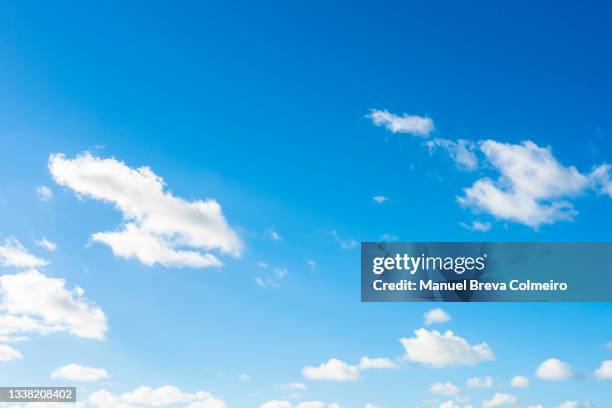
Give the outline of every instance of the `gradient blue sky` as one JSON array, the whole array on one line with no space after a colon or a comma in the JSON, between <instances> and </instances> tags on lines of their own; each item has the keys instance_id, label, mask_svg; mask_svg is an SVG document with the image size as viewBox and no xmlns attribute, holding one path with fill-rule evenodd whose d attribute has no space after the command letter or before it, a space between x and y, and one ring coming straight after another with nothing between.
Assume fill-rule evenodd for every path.
<instances>
[{"instance_id":1,"label":"gradient blue sky","mask_svg":"<svg viewBox=\"0 0 612 408\"><path fill-rule=\"evenodd\" d=\"M498 391L518 396L520 408L537 403L549 408L568 400L587 401L598 408L612 407L611 382L594 379L593 371L612 355L604 343L612 341L611 304L491 304L443 305L453 320L434 329L450 329L471 343L488 342L497 359L476 366L433 369L405 362L399 370L368 371L356 382L324 382L305 379L300 370L335 357L353 364L362 356L398 358L404 353L398 339L421 327L428 304L360 304L358 248L342 248L342 242L376 241L386 233L404 241L610 241L612 237L611 198L586 190L571 200L578 213L572 222L556 222L537 229L460 207L455 198L487 171L463 172L443 153L430 154L417 136L390 133L365 117L372 108L430 117L435 123L434 137L519 143L525 139L552 149L555 159L586 174L596 165L612 161L612 76L612 7L604 2L479 2L464 4L450 2L372 3L184 3L172 5L166 2L85 4L74 2L1 2L0 20L0 235L18 239L29 251L50 261L44 273L85 289L87 298L102 308L110 323L106 341L85 339L63 333L30 336L28 341L10 345L23 353L23 360L0 363L1 385L64 384L48 377L55 368L71 363L107 369L111 378L82 385L82 397L102 387L118 395L140 386L174 385L186 391L207 390L225 400L229 408L249 408L288 394L277 385L298 381L309 386L297 401L319 400L357 408L369 403L385 408L426 407L425 400L445 398L427 393L431 383L449 381L465 389L475 408ZM117 230L122 222L121 214L108 204L92 199L79 199L71 189L56 185L47 166L50 154L63 153L70 159L86 150L98 157L113 157L131 167L149 166L175 195L189 200L213 198L221 204L226 219L246 245L241 258L221 257L225 265L220 269L172 268L145 265L116 256L102 243L87 245L93 232ZM535 379L537 365L553 356L569 363L584 379L551 382ZM255 277L269 277L274 266L289 271L278 288L259 288ZM464 384L469 377L487 375L495 380L491 389L469 390ZM469 231L459 225L476 219L492 224L489 232ZM509 380L519 373L532 379L528 389L510 389ZM44 236L59 247L51 254L33 243ZM39 201L35 188L44 184L54 192L51 200ZM381 205L371 200L377 194L390 198ZM277 231L283 239L272 240L269 232ZM267 270L256 265L262 260L272 267ZM237 379L244 372L251 381Z\"/></svg>"}]
</instances>

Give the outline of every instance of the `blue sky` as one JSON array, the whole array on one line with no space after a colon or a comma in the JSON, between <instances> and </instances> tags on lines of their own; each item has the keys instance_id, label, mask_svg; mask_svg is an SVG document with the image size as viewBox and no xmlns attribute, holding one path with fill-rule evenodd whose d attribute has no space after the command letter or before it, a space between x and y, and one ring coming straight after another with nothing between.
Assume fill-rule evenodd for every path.
<instances>
[{"instance_id":1,"label":"blue sky","mask_svg":"<svg viewBox=\"0 0 612 408\"><path fill-rule=\"evenodd\" d=\"M0 316L31 317L45 324L46 329L13 331L10 336L28 337L27 341L3 338L14 358L0 364L3 385L78 384L83 401L102 389L109 393L100 408L147 404L124 395L140 387L176 386L185 393L207 390L215 397L180 396L175 405L198 402L200 408L218 408L222 399L228 408L259 407L270 400L288 400L290 405L269 405L264 408L298 407L305 400L350 407L438 407L450 399L458 406L480 407L497 393L517 397L514 406L558 407L567 400L600 408L612 406L611 382L596 378L595 371L612 358L610 304L492 304L442 305L452 320L425 326L423 315L436 304L361 304L359 298L359 242L392 238L405 241L611 241L611 170L612 152L610 7L604 3L495 3L311 3L221 4L169 3L83 5L72 3L4 2L0 7L0 230L2 247L33 254L19 265L4 260ZM400 338L413 338L419 329L451 331L472 345L488 343L495 360L437 368L406 360ZM134 252L124 257L92 234L123 231L127 224L166 244L167 258L159 251L147 252L148 265L139 240L130 239ZM189 202L211 199L221 205L218 214L192 214L202 227L188 232L167 219L169 196L180 201L177 212L184 215ZM358 380L328 381L304 376L304 367L317 367L333 358L344 361ZM69 364L106 370L106 378L86 382L50 377L52 372ZM48 304L18 296L15 275L56 289ZM148 186L128 211L120 204L154 176L130 179L142 165L164 180L163 195ZM571 378L551 382L535 375L540 364L553 357L571 366ZM400 368L371 370L357 368L360 357L399 359ZM459 394L441 395L427 391L437 381L461 387ZM209 254L223 264L220 268L194 265L193 254ZM468 388L468 378L492 376L491 388ZM477 164L467 169L454 148L461 144ZM528 388L512 388L509 381L518 374L529 378ZM49 165L53 156L70 170L53 172ZM123 183L127 188L104 197L103 189ZM47 311L68 303L57 315L42 315L37 303ZM53 252L36 243L44 237L58 246ZM174 251L188 251L191 261L176 261ZM9 320L0 320L0 335L8 336ZM307 388L295 391L281 387L297 381ZM79 178L87 169L94 168L99 178ZM372 113L387 113L377 127ZM226 227L209 232L213 220ZM173 225L151 227L159 219ZM489 192L474 188L482 180ZM78 285L86 293L67 292Z\"/></svg>"}]
</instances>

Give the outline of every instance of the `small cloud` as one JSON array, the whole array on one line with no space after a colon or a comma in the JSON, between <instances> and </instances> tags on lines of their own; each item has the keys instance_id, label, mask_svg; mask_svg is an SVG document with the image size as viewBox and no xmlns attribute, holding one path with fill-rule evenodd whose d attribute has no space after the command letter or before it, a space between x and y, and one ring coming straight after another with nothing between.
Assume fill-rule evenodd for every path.
<instances>
[{"instance_id":1,"label":"small cloud","mask_svg":"<svg viewBox=\"0 0 612 408\"><path fill-rule=\"evenodd\" d=\"M569 400L562 403L556 408L589 408L592 406L588 403L581 403L577 401L569 401Z\"/></svg>"},{"instance_id":2,"label":"small cloud","mask_svg":"<svg viewBox=\"0 0 612 408\"><path fill-rule=\"evenodd\" d=\"M242 373L242 374L239 375L238 378L240 381L245 382L249 381L253 378L247 374Z\"/></svg>"},{"instance_id":3,"label":"small cloud","mask_svg":"<svg viewBox=\"0 0 612 408\"><path fill-rule=\"evenodd\" d=\"M351 238L347 239L340 238L336 230L331 230L327 232L327 233L333 237L335 241L339 244L342 249L347 250L353 249L358 245L357 241Z\"/></svg>"},{"instance_id":4,"label":"small cloud","mask_svg":"<svg viewBox=\"0 0 612 408\"><path fill-rule=\"evenodd\" d=\"M428 391L431 393L438 394L451 395L455 395L460 392L460 388L449 382L444 383L440 382L432 384Z\"/></svg>"},{"instance_id":5,"label":"small cloud","mask_svg":"<svg viewBox=\"0 0 612 408\"><path fill-rule=\"evenodd\" d=\"M558 359L554 358L550 358L540 364L536 371L536 376L540 379L548 381L557 381L570 379L575 377L569 364Z\"/></svg>"},{"instance_id":6,"label":"small cloud","mask_svg":"<svg viewBox=\"0 0 612 408\"><path fill-rule=\"evenodd\" d=\"M262 269L266 269L270 267L269 266L265 261L261 261L257 262L257 267Z\"/></svg>"},{"instance_id":7,"label":"small cloud","mask_svg":"<svg viewBox=\"0 0 612 408\"><path fill-rule=\"evenodd\" d=\"M467 224L463 222L460 222L459 225L469 231L483 232L487 232L491 230L492 226L492 224L488 222L483 222L476 220L471 223L472 224Z\"/></svg>"},{"instance_id":8,"label":"small cloud","mask_svg":"<svg viewBox=\"0 0 612 408\"><path fill-rule=\"evenodd\" d=\"M269 278L265 278L261 277L257 276L259 277L255 277L255 281L258 286L262 288L277 288L281 286L273 280Z\"/></svg>"},{"instance_id":9,"label":"small cloud","mask_svg":"<svg viewBox=\"0 0 612 408\"><path fill-rule=\"evenodd\" d=\"M389 199L389 198L385 196L381 195L377 195L373 197L372 196L373 201L374 201L378 204L382 204L390 200Z\"/></svg>"},{"instance_id":10,"label":"small cloud","mask_svg":"<svg viewBox=\"0 0 612 408\"><path fill-rule=\"evenodd\" d=\"M288 274L288 270L285 268L275 268L274 271L275 276L279 279L281 279L285 278Z\"/></svg>"},{"instance_id":11,"label":"small cloud","mask_svg":"<svg viewBox=\"0 0 612 408\"><path fill-rule=\"evenodd\" d=\"M436 308L429 311L424 314L424 318L425 324L429 325L437 323L445 323L451 320L451 316L441 308Z\"/></svg>"},{"instance_id":12,"label":"small cloud","mask_svg":"<svg viewBox=\"0 0 612 408\"><path fill-rule=\"evenodd\" d=\"M365 356L360 359L359 368L363 370L370 369L394 369L399 368L399 365L388 358L370 358Z\"/></svg>"},{"instance_id":13,"label":"small cloud","mask_svg":"<svg viewBox=\"0 0 612 408\"><path fill-rule=\"evenodd\" d=\"M0 266L20 268L25 269L46 266L48 261L37 257L29 253L25 247L14 237L9 237L5 239L3 244L0 244Z\"/></svg>"},{"instance_id":14,"label":"small cloud","mask_svg":"<svg viewBox=\"0 0 612 408\"><path fill-rule=\"evenodd\" d=\"M308 259L307 264L311 269L315 269L317 265L315 261L311 260L309 260Z\"/></svg>"},{"instance_id":15,"label":"small cloud","mask_svg":"<svg viewBox=\"0 0 612 408\"><path fill-rule=\"evenodd\" d=\"M62 379L66 380L87 382L98 381L98 380L108 378L108 373L104 369L82 366L75 364L69 364L53 371L50 376L51 379Z\"/></svg>"},{"instance_id":16,"label":"small cloud","mask_svg":"<svg viewBox=\"0 0 612 408\"><path fill-rule=\"evenodd\" d=\"M318 366L308 366L303 369L302 372L305 377L312 380L331 381L343 382L348 381L355 381L360 378L360 369L356 366L352 366L341 360L333 358L329 360L329 361Z\"/></svg>"},{"instance_id":17,"label":"small cloud","mask_svg":"<svg viewBox=\"0 0 612 408\"><path fill-rule=\"evenodd\" d=\"M49 201L53 198L53 194L52 190L48 187L43 185L36 187L36 193L40 201Z\"/></svg>"},{"instance_id":18,"label":"small cloud","mask_svg":"<svg viewBox=\"0 0 612 408\"><path fill-rule=\"evenodd\" d=\"M518 375L514 377L513 377L511 381L511 386L514 388L525 388L529 386L529 380L526 376Z\"/></svg>"},{"instance_id":19,"label":"small cloud","mask_svg":"<svg viewBox=\"0 0 612 408\"><path fill-rule=\"evenodd\" d=\"M35 241L36 244L41 247L49 251L54 251L57 249L57 245L43 237L42 239Z\"/></svg>"},{"instance_id":20,"label":"small cloud","mask_svg":"<svg viewBox=\"0 0 612 408\"><path fill-rule=\"evenodd\" d=\"M440 368L463 365L473 366L481 362L494 360L495 356L487 343L472 345L465 339L456 335L449 330L442 334L435 330L429 331L426 329L422 328L414 331L415 336L411 338L404 338L400 339L400 343L404 346L405 350L404 358L408 361L419 363L432 368Z\"/></svg>"},{"instance_id":21,"label":"small cloud","mask_svg":"<svg viewBox=\"0 0 612 408\"><path fill-rule=\"evenodd\" d=\"M307 389L306 385L300 382L290 382L292 383L283 384L279 386L279 388L287 390L298 391L302 391Z\"/></svg>"},{"instance_id":22,"label":"small cloud","mask_svg":"<svg viewBox=\"0 0 612 408\"><path fill-rule=\"evenodd\" d=\"M0 362L5 363L3 362L8 362L12 360L22 360L23 358L22 354L18 351L7 345L1 345L0 343Z\"/></svg>"},{"instance_id":23,"label":"small cloud","mask_svg":"<svg viewBox=\"0 0 612 408\"><path fill-rule=\"evenodd\" d=\"M399 133L410 134L422 137L427 137L434 129L434 125L433 120L427 117L407 114L397 115L385 110L371 109L369 114L365 116L372 120L373 124L377 126L383 126L392 133Z\"/></svg>"},{"instance_id":24,"label":"small cloud","mask_svg":"<svg viewBox=\"0 0 612 408\"><path fill-rule=\"evenodd\" d=\"M279 232L276 229L274 225L273 227L269 229L266 233L266 236L273 241L279 241L283 240L283 239Z\"/></svg>"},{"instance_id":25,"label":"small cloud","mask_svg":"<svg viewBox=\"0 0 612 408\"><path fill-rule=\"evenodd\" d=\"M467 386L471 388L488 388L492 387L493 383L493 379L489 376L484 376L486 377L473 377L468 379L467 382Z\"/></svg>"},{"instance_id":26,"label":"small cloud","mask_svg":"<svg viewBox=\"0 0 612 408\"><path fill-rule=\"evenodd\" d=\"M601 366L595 371L595 377L600 380L612 380L612 360L607 360L602 362Z\"/></svg>"},{"instance_id":27,"label":"small cloud","mask_svg":"<svg viewBox=\"0 0 612 408\"><path fill-rule=\"evenodd\" d=\"M489 400L483 401L482 406L485 408L491 408L503 406L514 405L518 401L517 397L509 394L501 393L497 393Z\"/></svg>"}]
</instances>

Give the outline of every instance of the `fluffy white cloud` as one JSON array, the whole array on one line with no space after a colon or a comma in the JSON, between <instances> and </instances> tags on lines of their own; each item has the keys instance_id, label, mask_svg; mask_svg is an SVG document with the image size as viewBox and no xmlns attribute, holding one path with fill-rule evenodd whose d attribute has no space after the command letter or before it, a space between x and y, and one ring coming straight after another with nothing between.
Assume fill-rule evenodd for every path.
<instances>
[{"instance_id":1,"label":"fluffy white cloud","mask_svg":"<svg viewBox=\"0 0 612 408\"><path fill-rule=\"evenodd\" d=\"M468 379L466 383L468 387L473 388L488 388L492 387L493 383L493 379L489 376L484 376L486 377L473 377Z\"/></svg>"},{"instance_id":2,"label":"fluffy white cloud","mask_svg":"<svg viewBox=\"0 0 612 408\"><path fill-rule=\"evenodd\" d=\"M399 365L388 358L370 358L365 356L360 359L359 364L359 368L363 370L370 369L392 369L399 368Z\"/></svg>"},{"instance_id":3,"label":"fluffy white cloud","mask_svg":"<svg viewBox=\"0 0 612 408\"><path fill-rule=\"evenodd\" d=\"M386 110L371 109L370 113L366 116L377 126L383 126L393 133L405 133L423 137L427 137L434 129L434 125L433 120L427 117L406 114L400 115L393 114Z\"/></svg>"},{"instance_id":4,"label":"fluffy white cloud","mask_svg":"<svg viewBox=\"0 0 612 408\"><path fill-rule=\"evenodd\" d=\"M601 366L595 371L595 375L597 379L604 380L612 380L612 360L607 360L602 362Z\"/></svg>"},{"instance_id":5,"label":"fluffy white cloud","mask_svg":"<svg viewBox=\"0 0 612 408\"><path fill-rule=\"evenodd\" d=\"M476 345L471 345L465 339L455 335L451 330L447 331L443 334L435 330L429 331L423 328L415 330L415 336L411 338L403 338L399 340L405 349L405 354L404 358L409 361L420 363L430 367L437 368L459 365L464 365L473 366L480 362L494 360L494 354L486 342Z\"/></svg>"},{"instance_id":6,"label":"fluffy white cloud","mask_svg":"<svg viewBox=\"0 0 612 408\"><path fill-rule=\"evenodd\" d=\"M458 394L460 392L460 388L457 386L449 382L444 383L440 382L439 382L432 384L430 388L429 387L429 392L437 394L454 395Z\"/></svg>"},{"instance_id":7,"label":"fluffy white cloud","mask_svg":"<svg viewBox=\"0 0 612 408\"><path fill-rule=\"evenodd\" d=\"M348 381L354 381L360 378L360 372L359 367L350 365L343 361L338 359L332 358L327 362L315 367L313 366L308 366L303 369L302 372L305 377L312 380L337 381L341 382Z\"/></svg>"},{"instance_id":8,"label":"fluffy white cloud","mask_svg":"<svg viewBox=\"0 0 612 408\"><path fill-rule=\"evenodd\" d=\"M516 375L518 376L514 376L511 380L511 386L515 388L525 388L529 386L529 380L527 377L520 375Z\"/></svg>"},{"instance_id":9,"label":"fluffy white cloud","mask_svg":"<svg viewBox=\"0 0 612 408\"><path fill-rule=\"evenodd\" d=\"M518 399L514 396L509 394L501 393L497 393L489 400L483 401L482 406L485 408L492 408L496 407L512 405L516 404Z\"/></svg>"},{"instance_id":10,"label":"fluffy white cloud","mask_svg":"<svg viewBox=\"0 0 612 408\"><path fill-rule=\"evenodd\" d=\"M42 239L35 241L36 244L41 247L49 251L54 251L57 249L57 245L54 243L43 237Z\"/></svg>"},{"instance_id":11,"label":"fluffy white cloud","mask_svg":"<svg viewBox=\"0 0 612 408\"><path fill-rule=\"evenodd\" d=\"M226 405L224 401L215 397L208 392L202 391L198 391L194 393L187 393L174 386L167 385L155 389L145 386L141 386L130 392L125 393L119 396L113 394L103 389L95 392L90 395L88 400L91 405L101 408L131 408L136 406L141 407L158 407L182 403L186 403L188 408L225 408Z\"/></svg>"},{"instance_id":12,"label":"fluffy white cloud","mask_svg":"<svg viewBox=\"0 0 612 408\"><path fill-rule=\"evenodd\" d=\"M546 360L539 365L536 371L536 376L542 380L553 381L566 380L575 377L570 366L570 365L558 359L554 358L549 358L551 359Z\"/></svg>"},{"instance_id":13,"label":"fluffy white cloud","mask_svg":"<svg viewBox=\"0 0 612 408\"><path fill-rule=\"evenodd\" d=\"M37 257L29 253L18 240L13 237L10 237L5 239L3 244L0 244L0 265L6 267L11 267L23 269L41 267L47 265L48 261Z\"/></svg>"},{"instance_id":14,"label":"fluffy white cloud","mask_svg":"<svg viewBox=\"0 0 612 408\"><path fill-rule=\"evenodd\" d=\"M328 404L318 401L301 402L295 405L288 401L271 400L261 405L260 404L260 408L341 408L337 403Z\"/></svg>"},{"instance_id":15,"label":"fluffy white cloud","mask_svg":"<svg viewBox=\"0 0 612 408\"><path fill-rule=\"evenodd\" d=\"M463 140L454 141L446 139L437 138L435 139L426 141L425 144L428 148L431 155L436 148L443 148L460 169L468 170L469 171L478 169L478 159L475 153L476 145L474 142Z\"/></svg>"},{"instance_id":16,"label":"fluffy white cloud","mask_svg":"<svg viewBox=\"0 0 612 408\"><path fill-rule=\"evenodd\" d=\"M444 402L439 405L439 408L459 408L459 405L454 402L455 401L450 400L445 402Z\"/></svg>"},{"instance_id":17,"label":"fluffy white cloud","mask_svg":"<svg viewBox=\"0 0 612 408\"><path fill-rule=\"evenodd\" d=\"M430 310L424 314L424 320L425 324L429 325L437 323L445 323L451 320L451 316L441 308L435 308Z\"/></svg>"},{"instance_id":18,"label":"fluffy white cloud","mask_svg":"<svg viewBox=\"0 0 612 408\"><path fill-rule=\"evenodd\" d=\"M49 201L53 198L53 194L52 190L48 187L43 185L36 187L36 192L39 199L39 200L44 201Z\"/></svg>"},{"instance_id":19,"label":"fluffy white cloud","mask_svg":"<svg viewBox=\"0 0 612 408\"><path fill-rule=\"evenodd\" d=\"M115 159L102 159L86 153L71 160L60 154L51 155L49 159L49 169L55 181L60 185L72 188L79 196L91 198L114 204L123 216L125 223L120 231L93 233L92 240L109 245L115 255L126 258L135 258L145 265L160 264L169 267L213 267L221 265L221 261L214 255L206 251L216 249L237 256L241 253L243 244L235 232L229 227L216 200L187 201L164 190L165 184L162 178L157 176L149 167L131 168L124 163Z\"/></svg>"},{"instance_id":20,"label":"fluffy white cloud","mask_svg":"<svg viewBox=\"0 0 612 408\"><path fill-rule=\"evenodd\" d=\"M13 360L20 360L23 358L22 354L18 351L7 345L4 345L0 344L0 362L7 362Z\"/></svg>"},{"instance_id":21,"label":"fluffy white cloud","mask_svg":"<svg viewBox=\"0 0 612 408\"><path fill-rule=\"evenodd\" d=\"M374 201L379 204L381 204L388 201L390 199L387 197L382 195L379 195L372 197L373 201Z\"/></svg>"},{"instance_id":22,"label":"fluffy white cloud","mask_svg":"<svg viewBox=\"0 0 612 408\"><path fill-rule=\"evenodd\" d=\"M527 225L534 228L562 220L572 220L576 213L571 203L563 199L581 194L590 185L589 178L577 171L576 167L566 167L559 163L552 154L550 148L543 148L530 141L526 141L520 144L509 144L486 140L480 143L480 149L488 161L501 174L497 182L487 178L478 179L471 187L464 189L464 195L457 199L461 205L489 213L499 219L509 220Z\"/></svg>"},{"instance_id":23,"label":"fluffy white cloud","mask_svg":"<svg viewBox=\"0 0 612 408\"><path fill-rule=\"evenodd\" d=\"M0 324L0 334L32 331L43 333L58 331L67 331L73 335L86 338L103 339L107 328L107 320L102 310L84 297L84 290L78 287L71 290L65 289L65 280L56 278L50 278L35 270L30 270L14 274L0 275L0 310L8 314L0 315L0 323L6 323L6 326Z\"/></svg>"},{"instance_id":24,"label":"fluffy white cloud","mask_svg":"<svg viewBox=\"0 0 612 408\"><path fill-rule=\"evenodd\" d=\"M106 370L99 368L95 368L73 364L69 364L56 369L51 373L50 378L55 379L62 379L76 381L82 381L87 382L96 381L101 379L108 378L108 374Z\"/></svg>"}]
</instances>

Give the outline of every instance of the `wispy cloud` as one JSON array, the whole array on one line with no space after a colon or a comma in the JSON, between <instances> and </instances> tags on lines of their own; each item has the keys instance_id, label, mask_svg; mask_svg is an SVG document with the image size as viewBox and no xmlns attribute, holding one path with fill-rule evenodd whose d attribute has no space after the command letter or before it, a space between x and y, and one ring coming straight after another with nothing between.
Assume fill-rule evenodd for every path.
<instances>
[{"instance_id":1,"label":"wispy cloud","mask_svg":"<svg viewBox=\"0 0 612 408\"><path fill-rule=\"evenodd\" d=\"M416 135L414 136L427 137L434 129L434 124L432 119L422 116L407 114L397 115L385 110L371 109L369 114L366 116L377 126L383 126L393 133L402 133Z\"/></svg>"}]
</instances>

